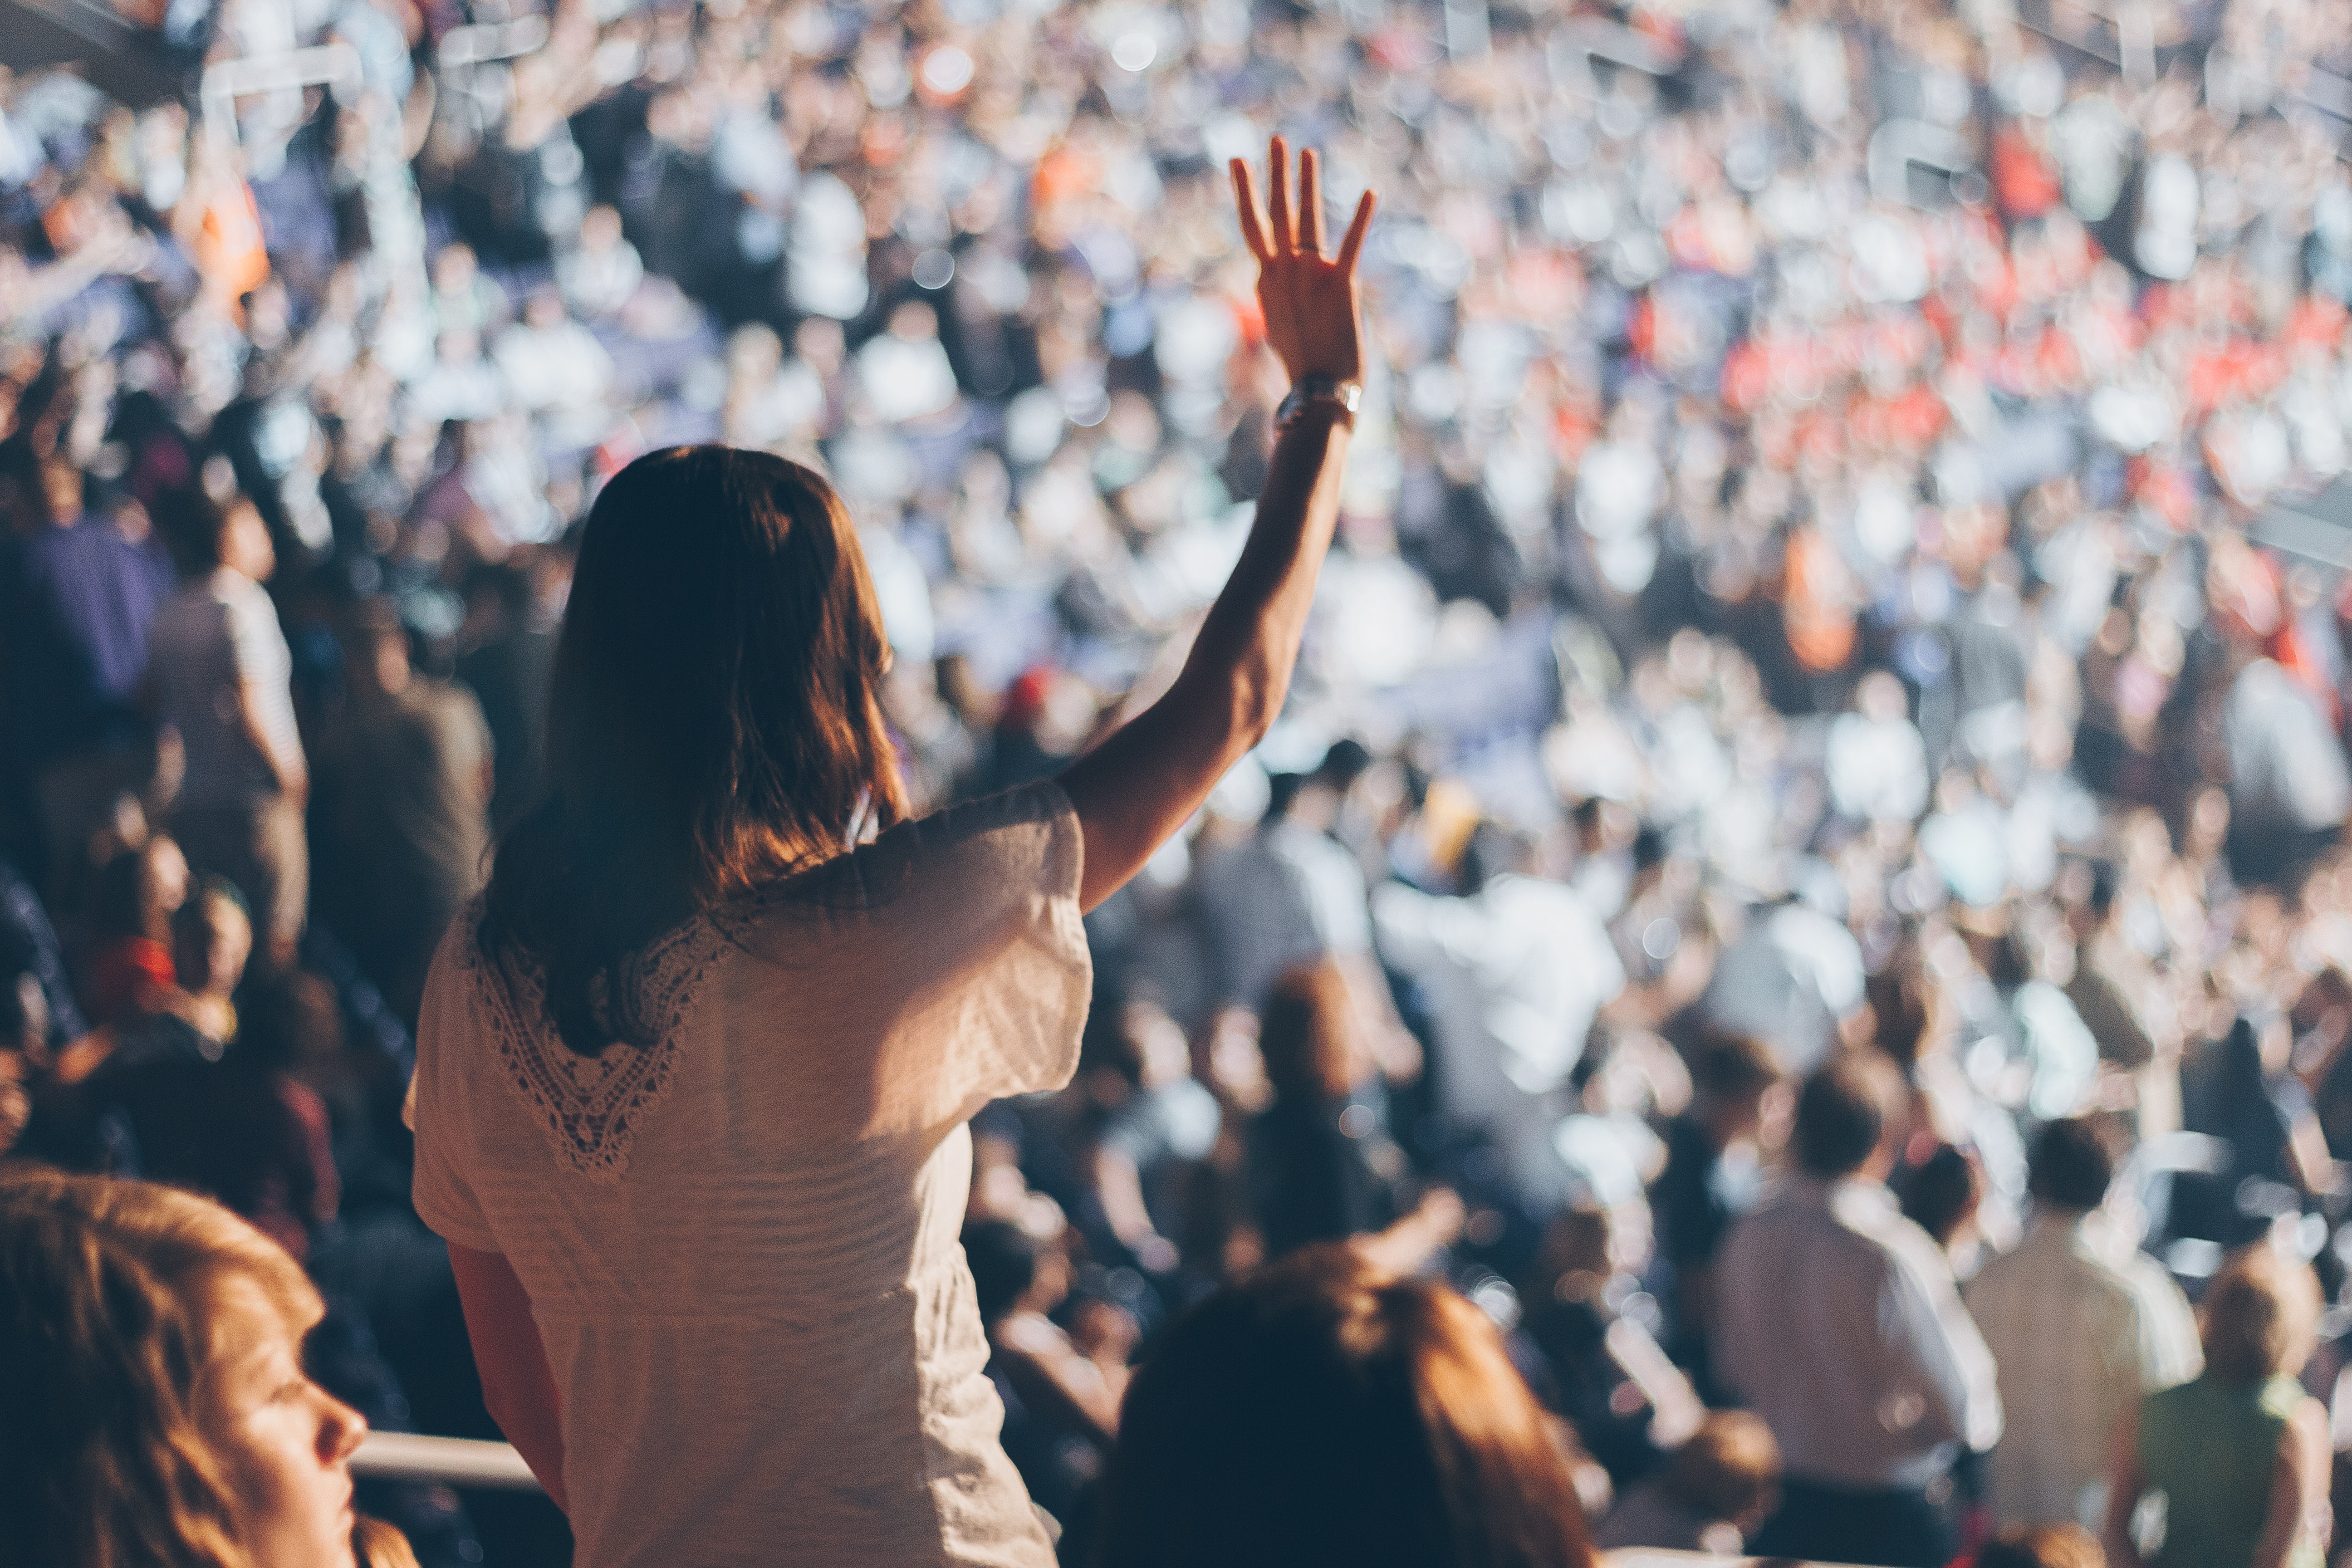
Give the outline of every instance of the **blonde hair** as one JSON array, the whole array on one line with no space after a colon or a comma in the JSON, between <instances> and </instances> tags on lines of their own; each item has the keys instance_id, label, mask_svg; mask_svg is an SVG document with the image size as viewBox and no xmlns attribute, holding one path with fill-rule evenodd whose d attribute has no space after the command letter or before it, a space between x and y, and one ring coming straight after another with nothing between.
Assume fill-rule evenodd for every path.
<instances>
[{"instance_id":1,"label":"blonde hair","mask_svg":"<svg viewBox=\"0 0 2352 1568\"><path fill-rule=\"evenodd\" d=\"M355 1563L362 1568L419 1568L418 1561L409 1542L403 1532L392 1524L371 1517L362 1516L356 1521L353 1535Z\"/></svg>"},{"instance_id":2,"label":"blonde hair","mask_svg":"<svg viewBox=\"0 0 2352 1568\"><path fill-rule=\"evenodd\" d=\"M34 1171L0 1176L0 1510L27 1563L82 1568L250 1568L234 1536L228 1490L204 1430L209 1377L230 1326L219 1303L230 1281L249 1282L298 1333L321 1315L318 1295L289 1256L253 1226L211 1200L149 1184Z\"/></svg>"},{"instance_id":3,"label":"blonde hair","mask_svg":"<svg viewBox=\"0 0 2352 1568\"><path fill-rule=\"evenodd\" d=\"M2317 1280L2309 1267L2287 1257L2266 1240L2245 1247L2231 1256L2212 1278L2200 1310L2200 1335L2208 1371L2220 1381L2253 1384L2275 1375L2298 1372L2312 1352L2323 1305Z\"/></svg>"}]
</instances>

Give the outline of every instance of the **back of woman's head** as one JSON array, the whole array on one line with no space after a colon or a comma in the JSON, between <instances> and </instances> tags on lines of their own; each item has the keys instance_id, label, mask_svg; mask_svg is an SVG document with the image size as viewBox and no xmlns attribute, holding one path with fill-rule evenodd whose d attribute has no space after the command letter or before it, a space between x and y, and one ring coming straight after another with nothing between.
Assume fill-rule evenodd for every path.
<instances>
[{"instance_id":1,"label":"back of woman's head","mask_svg":"<svg viewBox=\"0 0 2352 1568\"><path fill-rule=\"evenodd\" d=\"M1347 1099L1356 1076L1355 1013L1346 980L1336 964L1327 960L1289 969L1276 982L1261 1014L1259 1042L1267 1079L1278 1096L1308 1103L1335 1102Z\"/></svg>"},{"instance_id":2,"label":"back of woman's head","mask_svg":"<svg viewBox=\"0 0 2352 1568\"><path fill-rule=\"evenodd\" d=\"M1100 1562L1108 1568L1216 1563L1231 1568L1370 1568L1444 1563L1454 1568L1583 1568L1593 1561L1568 1464L1545 1417L1480 1310L1439 1282L1393 1278L1344 1244L1305 1249L1201 1304L1172 1330L1130 1385L1107 1484Z\"/></svg>"},{"instance_id":3,"label":"back of woman's head","mask_svg":"<svg viewBox=\"0 0 2352 1568\"><path fill-rule=\"evenodd\" d=\"M765 453L698 446L641 457L605 485L586 520L552 675L547 732L548 799L499 847L484 932L494 947L546 966L549 1005L566 1044L591 1055L614 1037L642 1042L618 969L626 956L708 903L845 848L862 820L887 826L906 809L879 700L889 652L856 532L837 495L814 470ZM612 1003L600 1010L589 999L602 978Z\"/></svg>"},{"instance_id":4,"label":"back of woman's head","mask_svg":"<svg viewBox=\"0 0 2352 1568\"><path fill-rule=\"evenodd\" d=\"M0 1561L69 1568L243 1568L247 1559L233 1539L228 1486L201 1429L205 1377L226 1348L215 1303L229 1279L248 1281L274 1309L304 1329L318 1316L317 1296L286 1252L223 1207L188 1194L150 1184L33 1171L0 1177Z\"/></svg>"},{"instance_id":5,"label":"back of woman's head","mask_svg":"<svg viewBox=\"0 0 2352 1568\"><path fill-rule=\"evenodd\" d=\"M2323 1304L2318 1283L2310 1267L2264 1240L2232 1254L2212 1278L2200 1308L2200 1334L2208 1373L2223 1382L2247 1384L2300 1372L2312 1351Z\"/></svg>"}]
</instances>

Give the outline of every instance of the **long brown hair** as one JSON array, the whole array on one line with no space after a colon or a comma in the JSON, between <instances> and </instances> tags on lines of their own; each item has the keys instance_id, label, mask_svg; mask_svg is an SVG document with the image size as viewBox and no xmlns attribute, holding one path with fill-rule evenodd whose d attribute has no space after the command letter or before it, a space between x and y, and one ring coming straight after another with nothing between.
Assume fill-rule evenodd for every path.
<instances>
[{"instance_id":1,"label":"long brown hair","mask_svg":"<svg viewBox=\"0 0 2352 1568\"><path fill-rule=\"evenodd\" d=\"M606 484L589 513L554 665L547 731L548 795L499 847L480 934L491 953L543 967L552 1022L570 1048L593 1057L614 1040L650 1043L635 1008L629 961L656 937L714 902L845 849L862 821L886 828L907 811L879 698L889 658L878 609L852 522L834 489L814 471L774 455L715 447L674 447L638 458Z\"/></svg>"},{"instance_id":2,"label":"long brown hair","mask_svg":"<svg viewBox=\"0 0 2352 1568\"><path fill-rule=\"evenodd\" d=\"M1172 1568L1214 1563L1228 1568L1589 1568L1594 1561L1566 1456L1491 1324L1478 1309L1440 1282L1391 1277L1345 1243L1306 1248L1201 1304L1175 1327L1129 1385L1108 1479L1099 1561L1103 1568Z\"/></svg>"},{"instance_id":3,"label":"long brown hair","mask_svg":"<svg viewBox=\"0 0 2352 1568\"><path fill-rule=\"evenodd\" d=\"M0 1178L0 1563L78 1568L248 1568L248 1556L234 1539L228 1489L202 1428L206 1371L223 1349L213 1308L227 1278L247 1279L299 1331L319 1318L318 1296L284 1250L221 1205L184 1192L146 1184L31 1170Z\"/></svg>"}]
</instances>

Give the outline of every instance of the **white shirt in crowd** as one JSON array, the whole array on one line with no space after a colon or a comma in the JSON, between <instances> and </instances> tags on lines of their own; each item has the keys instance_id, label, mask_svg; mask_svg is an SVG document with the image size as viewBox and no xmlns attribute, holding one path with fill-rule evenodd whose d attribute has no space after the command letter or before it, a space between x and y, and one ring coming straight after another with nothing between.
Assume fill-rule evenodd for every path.
<instances>
[{"instance_id":1,"label":"white shirt in crowd","mask_svg":"<svg viewBox=\"0 0 2352 1568\"><path fill-rule=\"evenodd\" d=\"M2043 1215L2015 1249L1987 1263L1967 1292L1968 1303L1997 1362L2005 1427L1990 1462L1991 1502L2000 1525L2076 1522L2096 1530L2105 1511L2105 1462L2117 1421L2143 1394L2191 1380L2201 1371L2201 1352L2192 1310L2166 1270L2116 1231L2104 1214Z\"/></svg>"},{"instance_id":2,"label":"white shirt in crowd","mask_svg":"<svg viewBox=\"0 0 2352 1568\"><path fill-rule=\"evenodd\" d=\"M1074 1072L1091 978L1079 908L1080 827L1059 787L1048 782L893 829L850 856L692 920L647 952L645 1005L658 1043L580 1058L552 1036L534 975L512 976L481 958L469 916L445 941L425 999L415 1092L416 1208L452 1244L504 1255L528 1291L561 1399L566 1487L582 1568L963 1564L1050 1568L1055 1554L998 1440L1003 1409L984 1372L989 1352L959 1239L972 1169L967 1119L992 1099L1061 1088Z\"/></svg>"},{"instance_id":3,"label":"white shirt in crowd","mask_svg":"<svg viewBox=\"0 0 2352 1568\"><path fill-rule=\"evenodd\" d=\"M1926 1232L1902 1215L1894 1194L1882 1184L1855 1176L1827 1183L1801 1176L1786 1184L1727 1236L1718 1265L1720 1318L1715 1348L1717 1370L1729 1389L1771 1426L1791 1478L1853 1489L1922 1488L1945 1474L1960 1447L1990 1450L2001 1434L2001 1406L1992 1356L1962 1302L1943 1254Z\"/></svg>"},{"instance_id":4,"label":"white shirt in crowd","mask_svg":"<svg viewBox=\"0 0 2352 1568\"><path fill-rule=\"evenodd\" d=\"M1501 874L1469 897L1434 897L1398 883L1384 884L1373 896L1373 918L1382 955L1427 986L1434 1028L1438 1091L1447 1121L1463 1131L1484 1131L1500 1145L1524 1191L1559 1197L1569 1174L1553 1141L1559 1110L1551 1100L1579 1062L1596 1016L1625 985L1622 963L1601 921L1572 889L1553 881Z\"/></svg>"},{"instance_id":5,"label":"white shirt in crowd","mask_svg":"<svg viewBox=\"0 0 2352 1568\"><path fill-rule=\"evenodd\" d=\"M1821 1062L1835 1041L1841 1020L1864 1003L1866 974L1858 943L1843 923L1803 904L1790 903L1758 914L1739 940L1721 954L1702 1002L1708 1023L1719 1031L1752 1037L1770 1047L1785 1073L1802 1077Z\"/></svg>"},{"instance_id":6,"label":"white shirt in crowd","mask_svg":"<svg viewBox=\"0 0 2352 1568\"><path fill-rule=\"evenodd\" d=\"M1924 741L1916 726L1905 717L1873 718L1861 713L1844 713L1831 722L1825 758L1825 773L1833 805L1843 814L1869 820L1906 824L1916 821L1929 805L1930 779Z\"/></svg>"},{"instance_id":7,"label":"white shirt in crowd","mask_svg":"<svg viewBox=\"0 0 2352 1568\"><path fill-rule=\"evenodd\" d=\"M2272 660L2250 662L2231 685L2223 718L2231 773L2231 800L2240 826L2312 832L2337 826L2352 815L2352 769L2312 693Z\"/></svg>"},{"instance_id":8,"label":"white shirt in crowd","mask_svg":"<svg viewBox=\"0 0 2352 1568\"><path fill-rule=\"evenodd\" d=\"M249 807L278 793L278 775L248 734L240 709L240 689L252 693L259 728L277 756L299 757L301 748L290 692L291 657L274 605L261 584L224 566L182 584L159 610L150 638L149 666L159 682L161 718L177 731L184 746L185 772L178 804L194 808Z\"/></svg>"}]
</instances>

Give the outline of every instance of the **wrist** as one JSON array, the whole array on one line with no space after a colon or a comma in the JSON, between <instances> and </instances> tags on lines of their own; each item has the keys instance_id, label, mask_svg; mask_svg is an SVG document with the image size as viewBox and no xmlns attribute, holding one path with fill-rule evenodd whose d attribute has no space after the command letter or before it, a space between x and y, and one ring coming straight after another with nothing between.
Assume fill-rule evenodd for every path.
<instances>
[{"instance_id":1,"label":"wrist","mask_svg":"<svg viewBox=\"0 0 2352 1568\"><path fill-rule=\"evenodd\" d=\"M1344 378L1320 372L1308 372L1298 376L1276 410L1274 422L1277 430L1286 429L1314 412L1351 426L1361 400L1361 382L1351 377Z\"/></svg>"}]
</instances>

